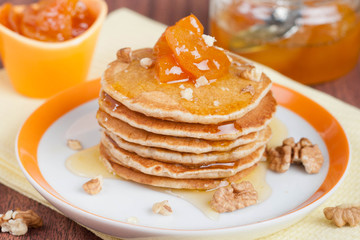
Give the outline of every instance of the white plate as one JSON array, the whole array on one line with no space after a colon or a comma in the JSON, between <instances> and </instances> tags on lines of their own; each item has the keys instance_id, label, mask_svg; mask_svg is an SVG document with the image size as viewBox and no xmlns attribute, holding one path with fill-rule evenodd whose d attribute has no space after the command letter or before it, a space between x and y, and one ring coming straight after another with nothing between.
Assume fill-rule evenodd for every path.
<instances>
[{"instance_id":1,"label":"white plate","mask_svg":"<svg viewBox=\"0 0 360 240\"><path fill-rule=\"evenodd\" d=\"M84 225L99 231L122 238L146 237L181 237L215 239L220 237L232 239L235 235L239 238L256 238L279 230L290 225L299 220L324 201L335 189L344 175L349 162L348 143L341 127L333 117L320 107L323 112L318 112L319 106L297 93L278 85L274 87L275 96L282 106L279 107L276 116L288 127L289 135L297 139L305 137L318 144L325 158L325 162L319 174L307 174L302 167L293 167L285 173L281 174L270 171L266 172L266 180L272 190L271 196L263 202L231 213L221 214L219 220L212 220L190 203L177 197L161 192L155 191L143 185L115 179L104 179L103 189L99 194L91 196L83 191L82 184L89 179L72 174L65 166L65 160L75 152L66 146L67 139L78 139L87 148L98 144L100 137L100 129L95 118L98 107L97 101L92 94L98 87L98 83L85 83L91 93L81 93L89 96L71 103L62 102L76 93L76 89L69 90L50 100L41 107L27 120L19 134L17 142L17 149L19 161L28 180L44 197L67 216ZM331 133L318 131L320 126L316 121L319 117L315 117L310 122L294 112L294 106L288 104L289 100L285 100L278 96L279 91L284 91L311 102L312 106L306 105L310 112L315 111L322 118L336 123L336 130L332 129ZM153 214L151 210L153 203L168 199L174 212L168 217ZM342 135L347 151L343 149L341 154L339 149L329 148L334 133ZM50 109L56 107L61 108L60 104L71 104L68 108L56 111ZM131 217L137 217L137 224L131 224L126 221ZM329 157L329 151L341 155L335 159ZM50 120L43 120L40 115L46 113ZM27 145L31 137L35 143L31 146ZM335 165L339 160L343 163L342 167ZM341 173L334 174L336 169ZM299 109L300 115L303 110Z\"/></svg>"}]
</instances>

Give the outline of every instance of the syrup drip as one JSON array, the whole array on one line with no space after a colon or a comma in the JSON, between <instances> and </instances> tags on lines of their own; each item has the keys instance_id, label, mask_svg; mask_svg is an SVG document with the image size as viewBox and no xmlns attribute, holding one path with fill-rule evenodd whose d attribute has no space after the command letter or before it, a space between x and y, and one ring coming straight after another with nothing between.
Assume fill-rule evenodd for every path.
<instances>
[{"instance_id":1,"label":"syrup drip","mask_svg":"<svg viewBox=\"0 0 360 240\"><path fill-rule=\"evenodd\" d=\"M286 126L281 120L277 118L273 118L269 125L271 128L272 132L272 136L267 145L268 148L279 146L281 146L284 139L286 139L288 136L288 130Z\"/></svg>"},{"instance_id":2,"label":"syrup drip","mask_svg":"<svg viewBox=\"0 0 360 240\"><path fill-rule=\"evenodd\" d=\"M66 167L75 174L83 177L92 178L101 174L104 178L109 178L123 180L119 177L115 176L108 172L99 159L99 147L97 144L96 146L80 151L70 156L66 161ZM217 220L219 217L219 213L215 212L210 206L210 202L216 189L204 191L198 190L191 190L175 189L154 187L148 186L150 188L156 191L166 193L180 198L190 203L201 211L202 211L205 216L212 220ZM265 162L261 162L250 174L239 181L239 182L247 180L251 182L258 193L258 204L264 201L270 196L272 191L270 187L266 182L265 177L267 168L267 164Z\"/></svg>"},{"instance_id":3,"label":"syrup drip","mask_svg":"<svg viewBox=\"0 0 360 240\"><path fill-rule=\"evenodd\" d=\"M76 153L72 155L66 160L65 164L68 170L77 175L82 177L93 178L101 174L104 178L110 178L115 179L119 178L108 171L98 157L100 156L99 149L99 144L90 148L85 149Z\"/></svg>"},{"instance_id":4,"label":"syrup drip","mask_svg":"<svg viewBox=\"0 0 360 240\"><path fill-rule=\"evenodd\" d=\"M212 220L218 220L220 215L210 207L210 202L216 189L212 190L203 191L199 190L191 190L175 189L165 188L151 187L153 190L169 194L178 197L187 201L197 208L202 211L205 216ZM272 192L271 187L267 184L266 179L267 164L265 162L261 162L251 173L242 179L237 182L247 181L251 182L258 193L258 200L257 204L261 203L270 197Z\"/></svg>"}]
</instances>

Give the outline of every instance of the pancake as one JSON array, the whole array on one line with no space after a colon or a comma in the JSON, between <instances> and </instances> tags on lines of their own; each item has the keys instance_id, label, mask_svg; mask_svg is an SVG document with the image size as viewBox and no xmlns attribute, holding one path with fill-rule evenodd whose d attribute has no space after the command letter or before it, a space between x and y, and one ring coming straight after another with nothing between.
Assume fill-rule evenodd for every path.
<instances>
[{"instance_id":1,"label":"pancake","mask_svg":"<svg viewBox=\"0 0 360 240\"><path fill-rule=\"evenodd\" d=\"M262 130L271 120L276 110L276 101L270 92L264 97L256 108L249 112L241 118L231 122L226 122L216 125L209 125L169 121L148 117L143 114L130 110L119 102L110 97L109 95L102 91L99 98L100 109L113 117L125 122L133 127L157 134L181 137L188 137L212 140L233 140L250 133Z\"/></svg>"},{"instance_id":2,"label":"pancake","mask_svg":"<svg viewBox=\"0 0 360 240\"><path fill-rule=\"evenodd\" d=\"M100 159L104 164L107 168L109 172L115 173L123 179L133 181L142 184L154 186L159 187L181 189L208 190L214 189L227 184L227 178L223 179L178 179L148 175L130 168L125 167L112 161L112 157L104 153L100 153ZM239 172L231 177L231 182L238 181L246 176L254 170L256 166L251 167Z\"/></svg>"},{"instance_id":3,"label":"pancake","mask_svg":"<svg viewBox=\"0 0 360 240\"><path fill-rule=\"evenodd\" d=\"M109 132L110 132L118 136L122 139L128 142L144 146L161 148L181 152L195 153L197 154L215 151L228 151L236 147L253 142L259 137L259 132L254 132L240 137L234 140L223 140L215 141L184 137L176 137L156 134L135 128L124 122L109 115L101 110L99 110L97 114L97 118L100 125Z\"/></svg>"},{"instance_id":4,"label":"pancake","mask_svg":"<svg viewBox=\"0 0 360 240\"><path fill-rule=\"evenodd\" d=\"M119 147L130 152L136 153L138 155L145 158L150 158L161 161L166 162L193 165L207 164L212 163L230 162L244 157L250 154L260 147L265 145L271 137L271 130L268 126L265 131L260 134L259 138L255 141L251 143L237 147L229 151L223 152L213 152L198 154L180 152L159 148L144 146L127 142L114 134L109 132L105 132L104 136L111 138Z\"/></svg>"},{"instance_id":5,"label":"pancake","mask_svg":"<svg viewBox=\"0 0 360 240\"><path fill-rule=\"evenodd\" d=\"M124 105L131 110L142 113L147 116L179 122L210 124L217 124L221 122L230 121L240 118L259 104L261 100L269 91L271 87L271 80L264 74L261 75L261 81L256 81L248 80L240 77L240 71L237 63L244 65L241 67L246 67L243 60L236 55L231 55L234 64L231 65L228 73L221 77L213 81L209 79L211 83L197 88L192 81L161 84L157 80L155 67L147 69L141 66L139 60L143 58L149 58L154 59L152 49L141 49L132 52L133 60L126 66L119 60L114 61L105 72L101 81L102 89L113 98ZM181 92L183 88L192 90L192 101L182 97ZM251 93L242 90L250 86L255 90Z\"/></svg>"},{"instance_id":6,"label":"pancake","mask_svg":"<svg viewBox=\"0 0 360 240\"><path fill-rule=\"evenodd\" d=\"M230 163L202 165L197 167L188 166L180 164L176 164L166 163L147 158L141 157L135 154L122 149L109 139L105 137L101 139L100 148L100 153L108 155L112 157L111 161L146 174L155 176L168 177L176 179L189 179L193 178L200 179L213 179L230 177L243 170L255 165L262 157L265 147L263 146L259 148L249 155L236 161Z\"/></svg>"}]
</instances>

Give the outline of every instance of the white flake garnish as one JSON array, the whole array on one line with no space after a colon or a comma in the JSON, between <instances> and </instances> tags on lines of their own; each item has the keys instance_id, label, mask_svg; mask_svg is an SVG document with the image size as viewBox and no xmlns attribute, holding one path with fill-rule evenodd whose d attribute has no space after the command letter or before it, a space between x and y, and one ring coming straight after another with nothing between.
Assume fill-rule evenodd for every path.
<instances>
[{"instance_id":1,"label":"white flake garnish","mask_svg":"<svg viewBox=\"0 0 360 240\"><path fill-rule=\"evenodd\" d=\"M193 27L196 28L198 33L200 33L200 28L197 23L195 19L196 18L190 17L190 22Z\"/></svg>"},{"instance_id":2,"label":"white flake garnish","mask_svg":"<svg viewBox=\"0 0 360 240\"><path fill-rule=\"evenodd\" d=\"M197 79L196 80L195 87L197 88L202 86L210 84L209 83L209 82L205 76L202 76Z\"/></svg>"},{"instance_id":3,"label":"white flake garnish","mask_svg":"<svg viewBox=\"0 0 360 240\"><path fill-rule=\"evenodd\" d=\"M185 46L185 45L180 46L182 47L176 47L176 49L175 49L177 54L180 55L181 52L188 52L188 50Z\"/></svg>"},{"instance_id":4,"label":"white flake garnish","mask_svg":"<svg viewBox=\"0 0 360 240\"><path fill-rule=\"evenodd\" d=\"M195 46L195 50L191 51L191 53L195 58L196 59L200 58L201 57L196 47Z\"/></svg>"},{"instance_id":5,"label":"white flake garnish","mask_svg":"<svg viewBox=\"0 0 360 240\"><path fill-rule=\"evenodd\" d=\"M206 45L210 47L214 45L214 42L216 42L216 39L214 37L204 34L203 33L202 37L204 40L206 44Z\"/></svg>"},{"instance_id":6,"label":"white flake garnish","mask_svg":"<svg viewBox=\"0 0 360 240\"><path fill-rule=\"evenodd\" d=\"M203 71L208 70L210 69L208 65L208 60L204 60L199 63L193 63L198 69Z\"/></svg>"},{"instance_id":7,"label":"white flake garnish","mask_svg":"<svg viewBox=\"0 0 360 240\"><path fill-rule=\"evenodd\" d=\"M168 69L165 70L165 74L168 75L172 74L177 75L179 75L183 73L182 69L181 68L177 66L173 66L170 70Z\"/></svg>"},{"instance_id":8,"label":"white flake garnish","mask_svg":"<svg viewBox=\"0 0 360 240\"><path fill-rule=\"evenodd\" d=\"M191 88L187 88L183 90L180 92L182 98L187 99L185 100L191 101L193 98L193 90Z\"/></svg>"}]
</instances>

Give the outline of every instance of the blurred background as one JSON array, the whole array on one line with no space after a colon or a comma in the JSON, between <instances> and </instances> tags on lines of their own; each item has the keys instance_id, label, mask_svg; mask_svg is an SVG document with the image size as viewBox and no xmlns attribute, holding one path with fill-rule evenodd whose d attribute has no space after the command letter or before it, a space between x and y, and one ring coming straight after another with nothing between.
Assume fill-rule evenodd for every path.
<instances>
[{"instance_id":1,"label":"blurred background","mask_svg":"<svg viewBox=\"0 0 360 240\"><path fill-rule=\"evenodd\" d=\"M297 5L305 0L278 1L274 0L214 0L105 0L109 8L109 13L118 8L125 7L167 25L171 25L183 17L192 13L197 16L204 26L205 33L214 35L218 40L217 44L269 66L296 80L306 84L310 84L317 89L332 94L336 90L336 97L360 108L360 96L353 89L360 81L359 76L360 62L357 54L360 49L360 0L308 0L304 2L310 2L311 9L299 14L298 8L304 8ZM263 25L269 29L273 28L273 23L280 24L286 31L281 33L286 36L290 36L290 40L280 41L274 41L267 45L264 41L255 46L256 51L242 52L242 42L238 40L243 38L244 33L253 37L259 32L263 32ZM353 32L352 28L357 28L355 35L347 41L333 46L333 40L340 36ZM294 27L296 21L307 21L311 19L310 28L300 28ZM9 2L15 5L36 2L35 0L14 0ZM274 6L278 3L285 4L280 11L274 11ZM301 43L299 48L286 48L294 43ZM326 40L319 49L316 45L322 39ZM289 10L295 6L295 10L284 12L284 8ZM321 26L315 26L322 21L326 22ZM5 4L6 0L0 0L0 4ZM315 45L315 49L310 47L309 43ZM322 2L330 4L322 7ZM251 31L242 31L242 27ZM258 50L258 46L267 48ZM266 17L261 18L265 12ZM256 26L251 28L251 23ZM211 4L211 11L208 10ZM325 62L320 59L327 59ZM285 5L290 2L290 6ZM299 68L300 63L303 67ZM336 80L331 82L325 81Z\"/></svg>"}]
</instances>

